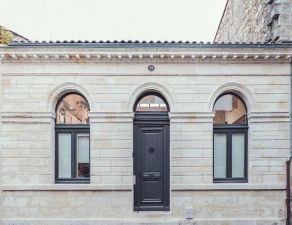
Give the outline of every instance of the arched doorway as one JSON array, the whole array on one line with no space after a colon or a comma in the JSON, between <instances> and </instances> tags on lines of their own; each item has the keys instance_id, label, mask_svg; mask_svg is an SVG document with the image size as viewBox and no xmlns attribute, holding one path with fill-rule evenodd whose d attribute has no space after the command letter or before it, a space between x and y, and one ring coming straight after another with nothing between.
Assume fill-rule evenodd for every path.
<instances>
[{"instance_id":1,"label":"arched doorway","mask_svg":"<svg viewBox=\"0 0 292 225\"><path fill-rule=\"evenodd\" d=\"M133 154L135 183L134 188L134 211L169 211L169 141L170 137L169 124L169 107L167 102L163 96L156 92L146 92L139 97L134 107L135 114L134 121L134 149Z\"/></svg>"}]
</instances>

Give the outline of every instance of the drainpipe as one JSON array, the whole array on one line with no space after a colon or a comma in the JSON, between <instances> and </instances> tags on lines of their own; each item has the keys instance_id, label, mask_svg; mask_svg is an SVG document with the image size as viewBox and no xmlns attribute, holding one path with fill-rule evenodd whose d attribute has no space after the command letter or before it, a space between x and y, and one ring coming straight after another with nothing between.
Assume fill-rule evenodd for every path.
<instances>
[{"instance_id":1,"label":"drainpipe","mask_svg":"<svg viewBox=\"0 0 292 225\"><path fill-rule=\"evenodd\" d=\"M291 121L292 115L292 58L290 61L290 157L288 161L286 163L286 170L287 168L286 174L287 178L286 189L286 200L287 212L286 221L286 225L291 225L290 217L291 213L291 205L290 200L291 202L290 195L291 197L290 182L290 177L292 153L292 119Z\"/></svg>"},{"instance_id":2,"label":"drainpipe","mask_svg":"<svg viewBox=\"0 0 292 225\"><path fill-rule=\"evenodd\" d=\"M292 115L292 57L290 60L290 160L292 157L292 137L291 139L292 135L291 137L292 131L292 119L291 121Z\"/></svg>"},{"instance_id":3,"label":"drainpipe","mask_svg":"<svg viewBox=\"0 0 292 225\"><path fill-rule=\"evenodd\" d=\"M286 167L287 171L286 172L287 176L286 193L286 200L287 212L286 221L286 225L290 225L291 224L290 217L291 213L290 196L291 193L290 188L290 173L291 157L286 163Z\"/></svg>"},{"instance_id":4,"label":"drainpipe","mask_svg":"<svg viewBox=\"0 0 292 225\"><path fill-rule=\"evenodd\" d=\"M1 116L2 110L1 108L2 104L2 81L1 83L2 77L2 69L4 61L5 55L4 53L0 53L0 61L1 61L0 64L0 143L2 139L2 120ZM1 179L0 181L0 205L3 201L3 197L2 184ZM0 177L2 173L2 161L3 161L0 157ZM0 213L0 218L2 218L2 210ZM3 56L2 58L1 56L2 54ZM0 156L1 158L1 153ZM1 148L0 150L1 152Z\"/></svg>"}]
</instances>

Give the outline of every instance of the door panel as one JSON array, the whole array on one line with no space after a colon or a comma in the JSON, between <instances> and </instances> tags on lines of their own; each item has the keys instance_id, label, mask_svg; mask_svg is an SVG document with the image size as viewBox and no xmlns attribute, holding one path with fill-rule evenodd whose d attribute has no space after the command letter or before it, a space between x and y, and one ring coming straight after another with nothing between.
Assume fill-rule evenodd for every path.
<instances>
[{"instance_id":1,"label":"door panel","mask_svg":"<svg viewBox=\"0 0 292 225\"><path fill-rule=\"evenodd\" d=\"M134 173L136 176L136 183L134 187L134 209L138 211L141 210L169 210L169 124L152 124L148 123L146 124L135 124L134 133Z\"/></svg>"},{"instance_id":2,"label":"door panel","mask_svg":"<svg viewBox=\"0 0 292 225\"><path fill-rule=\"evenodd\" d=\"M145 128L141 127L140 130L140 139L141 137L140 146L141 153L140 156L140 160L142 168L141 173L142 171L142 176L140 180L142 189L141 194L141 202L157 202L162 203L162 181L161 177L162 167L162 136L162 128Z\"/></svg>"}]
</instances>

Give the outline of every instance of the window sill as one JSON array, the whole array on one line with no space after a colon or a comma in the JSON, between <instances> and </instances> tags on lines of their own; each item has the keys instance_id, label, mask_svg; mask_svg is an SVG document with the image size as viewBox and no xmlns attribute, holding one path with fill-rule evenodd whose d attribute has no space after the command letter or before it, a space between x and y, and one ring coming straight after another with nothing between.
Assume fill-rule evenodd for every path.
<instances>
[{"instance_id":1,"label":"window sill","mask_svg":"<svg viewBox=\"0 0 292 225\"><path fill-rule=\"evenodd\" d=\"M215 184L220 183L224 183L222 184L227 183L234 183L232 184L241 183L246 183L248 182L247 179L214 179L213 182Z\"/></svg>"},{"instance_id":2,"label":"window sill","mask_svg":"<svg viewBox=\"0 0 292 225\"><path fill-rule=\"evenodd\" d=\"M83 184L78 183L70 184L59 183L57 184L43 184L25 185L19 184L21 185L7 185L3 184L2 186L2 190L5 191L131 191L132 189L132 185L103 185Z\"/></svg>"},{"instance_id":3,"label":"window sill","mask_svg":"<svg viewBox=\"0 0 292 225\"><path fill-rule=\"evenodd\" d=\"M90 179L57 179L56 181L55 179L55 184L90 184Z\"/></svg>"},{"instance_id":4,"label":"window sill","mask_svg":"<svg viewBox=\"0 0 292 225\"><path fill-rule=\"evenodd\" d=\"M121 185L110 185L88 184L44 184L24 185L22 184L18 185L14 185L2 184L2 191L132 191L133 187L131 184ZM285 185L269 184L257 184L239 183L235 184L225 183L215 183L213 184L187 184L183 185L179 184L175 184L171 185L171 191L213 191L211 190L218 191L228 191L233 190L237 191L244 190L266 191L273 190L286 190Z\"/></svg>"},{"instance_id":5,"label":"window sill","mask_svg":"<svg viewBox=\"0 0 292 225\"><path fill-rule=\"evenodd\" d=\"M213 191L211 190L218 191L222 191L229 190L227 191L234 190L262 190L267 190L265 191L272 190L286 190L286 186L283 184L284 185L272 184L258 184L238 183L215 183L211 184L191 184L181 185L179 184L175 185L171 185L171 190L174 191Z\"/></svg>"}]
</instances>

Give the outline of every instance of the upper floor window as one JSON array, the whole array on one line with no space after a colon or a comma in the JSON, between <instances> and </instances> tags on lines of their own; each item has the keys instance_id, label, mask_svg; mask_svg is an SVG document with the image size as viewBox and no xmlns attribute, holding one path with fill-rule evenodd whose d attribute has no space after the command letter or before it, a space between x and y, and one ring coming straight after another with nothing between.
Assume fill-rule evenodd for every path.
<instances>
[{"instance_id":1,"label":"upper floor window","mask_svg":"<svg viewBox=\"0 0 292 225\"><path fill-rule=\"evenodd\" d=\"M247 113L245 104L239 96L229 93L221 96L217 99L214 105L215 116L213 122L213 172L214 182L247 182L247 152L248 134Z\"/></svg>"},{"instance_id":2,"label":"upper floor window","mask_svg":"<svg viewBox=\"0 0 292 225\"><path fill-rule=\"evenodd\" d=\"M87 100L82 95L75 93L71 93L62 97L58 103L56 109L56 123L55 127L56 153L56 173L55 171L56 182L89 182L90 166L90 161L89 154L90 150L89 119L88 117L89 107Z\"/></svg>"}]
</instances>

